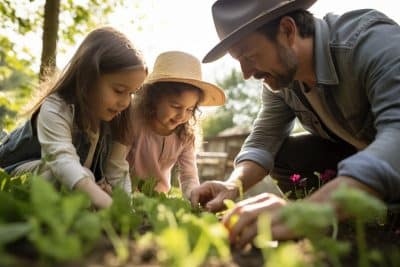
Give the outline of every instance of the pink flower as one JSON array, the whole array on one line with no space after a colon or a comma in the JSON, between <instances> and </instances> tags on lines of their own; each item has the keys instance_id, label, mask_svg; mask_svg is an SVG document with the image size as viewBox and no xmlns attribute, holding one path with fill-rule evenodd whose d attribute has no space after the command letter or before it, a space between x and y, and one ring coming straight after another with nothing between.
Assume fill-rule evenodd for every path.
<instances>
[{"instance_id":1,"label":"pink flower","mask_svg":"<svg viewBox=\"0 0 400 267\"><path fill-rule=\"evenodd\" d=\"M296 184L300 181L301 177L301 175L299 174L294 174L290 176L291 181Z\"/></svg>"},{"instance_id":2,"label":"pink flower","mask_svg":"<svg viewBox=\"0 0 400 267\"><path fill-rule=\"evenodd\" d=\"M320 177L321 181L326 182L330 180L336 176L336 171L331 169L327 169L322 173L321 172Z\"/></svg>"}]
</instances>

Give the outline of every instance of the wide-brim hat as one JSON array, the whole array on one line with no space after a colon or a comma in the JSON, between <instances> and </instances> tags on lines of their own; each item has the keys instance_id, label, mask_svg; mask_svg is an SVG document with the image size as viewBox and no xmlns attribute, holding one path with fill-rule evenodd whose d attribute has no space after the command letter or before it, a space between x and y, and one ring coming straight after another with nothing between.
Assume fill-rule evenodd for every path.
<instances>
[{"instance_id":1,"label":"wide-brim hat","mask_svg":"<svg viewBox=\"0 0 400 267\"><path fill-rule=\"evenodd\" d=\"M201 106L217 106L225 104L225 95L223 90L216 85L202 80L201 62L197 58L190 54L179 51L168 51L163 53L162 53L157 57L152 71L145 80L145 83L168 82L179 82L192 85L202 90L204 94L204 99L198 104Z\"/></svg>"},{"instance_id":2,"label":"wide-brim hat","mask_svg":"<svg viewBox=\"0 0 400 267\"><path fill-rule=\"evenodd\" d=\"M317 1L315 0L237 0L217 0L212 7L212 13L215 26L218 36L221 41L207 53L202 62L206 63L214 61L225 55L232 46L242 38L251 33L263 25L283 15L298 9L307 9Z\"/></svg>"}]
</instances>

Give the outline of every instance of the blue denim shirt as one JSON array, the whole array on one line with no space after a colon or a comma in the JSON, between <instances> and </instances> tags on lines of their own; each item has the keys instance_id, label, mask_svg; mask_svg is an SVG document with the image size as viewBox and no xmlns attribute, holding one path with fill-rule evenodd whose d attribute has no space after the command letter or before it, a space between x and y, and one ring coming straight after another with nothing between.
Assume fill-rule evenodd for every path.
<instances>
[{"instance_id":1,"label":"blue denim shirt","mask_svg":"<svg viewBox=\"0 0 400 267\"><path fill-rule=\"evenodd\" d=\"M369 186L382 194L387 202L400 202L400 158L398 150L400 149L400 28L395 22L376 10L356 10L340 16L328 14L322 19L315 18L315 26L314 51L317 86L323 101L340 125L350 134L368 144L366 148L340 162L338 166L338 175L349 176ZM285 138L291 133L295 116L310 133L335 141L335 137L326 130L319 118L305 101L303 93L299 88L299 81L294 81L291 86L275 94L264 87L262 107L255 121L253 129L235 160L236 164L247 159L256 162L268 170L272 170L274 163L274 158Z\"/></svg>"}]
</instances>

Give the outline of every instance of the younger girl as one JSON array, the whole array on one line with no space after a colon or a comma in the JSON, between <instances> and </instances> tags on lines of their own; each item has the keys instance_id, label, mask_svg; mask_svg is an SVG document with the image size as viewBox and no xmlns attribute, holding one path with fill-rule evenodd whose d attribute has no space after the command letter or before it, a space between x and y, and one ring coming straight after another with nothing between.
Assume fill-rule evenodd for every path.
<instances>
[{"instance_id":1,"label":"younger girl","mask_svg":"<svg viewBox=\"0 0 400 267\"><path fill-rule=\"evenodd\" d=\"M24 172L35 172L47 179L60 182L70 188L84 191L89 195L94 205L99 208L106 207L112 203L109 194L112 186L121 185L127 192L131 192L129 174L129 168L125 158L128 150L127 146L130 129L131 113L130 105L132 96L141 86L147 74L147 70L141 54L123 34L110 27L102 27L89 33L59 78L42 100L37 103L30 119L21 127L13 131L8 138L0 147L0 166L12 175L16 175Z\"/></svg>"},{"instance_id":2,"label":"younger girl","mask_svg":"<svg viewBox=\"0 0 400 267\"><path fill-rule=\"evenodd\" d=\"M194 148L195 140L194 132L195 112L199 105L206 106L215 106L224 104L225 96L222 90L215 85L202 81L201 66L199 60L189 54L177 51L169 51L159 55L156 60L153 71L149 76L144 85L133 101L134 112L132 145L127 158L130 166L131 176L143 179L153 178L157 179L156 191L167 192L171 186L171 170L177 162L178 167L180 186L185 197L189 198L191 189L199 184Z\"/></svg>"}]
</instances>

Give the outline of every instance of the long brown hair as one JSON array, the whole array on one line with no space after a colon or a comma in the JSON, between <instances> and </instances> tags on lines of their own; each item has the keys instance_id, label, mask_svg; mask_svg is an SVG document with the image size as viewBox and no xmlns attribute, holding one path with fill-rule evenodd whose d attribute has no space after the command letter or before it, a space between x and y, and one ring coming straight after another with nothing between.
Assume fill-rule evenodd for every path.
<instances>
[{"instance_id":1,"label":"long brown hair","mask_svg":"<svg viewBox=\"0 0 400 267\"><path fill-rule=\"evenodd\" d=\"M181 95L185 91L194 91L199 95L199 99L194 108L191 119L185 123L178 126L174 131L183 142L195 142L195 125L197 120L196 115L198 112L198 104L204 99L204 94L202 90L190 84L179 82L158 82L154 83L145 83L135 96L133 100L133 109L135 113L135 116L140 116L140 118L148 127L155 120L158 103L161 98L173 95Z\"/></svg>"},{"instance_id":2,"label":"long brown hair","mask_svg":"<svg viewBox=\"0 0 400 267\"><path fill-rule=\"evenodd\" d=\"M66 103L75 105L75 116L74 121L81 130L88 130L94 119L94 115L90 110L88 104L88 91L97 89L94 86L101 75L132 69L144 69L147 73L147 68L143 57L141 53L124 34L111 27L101 27L90 32L83 41L65 68L52 86L48 88L47 92L36 104L31 111L35 112L38 109L46 97L56 92ZM114 138L126 143L132 131L131 118L132 114L131 106L122 112L111 121L111 127Z\"/></svg>"}]
</instances>

